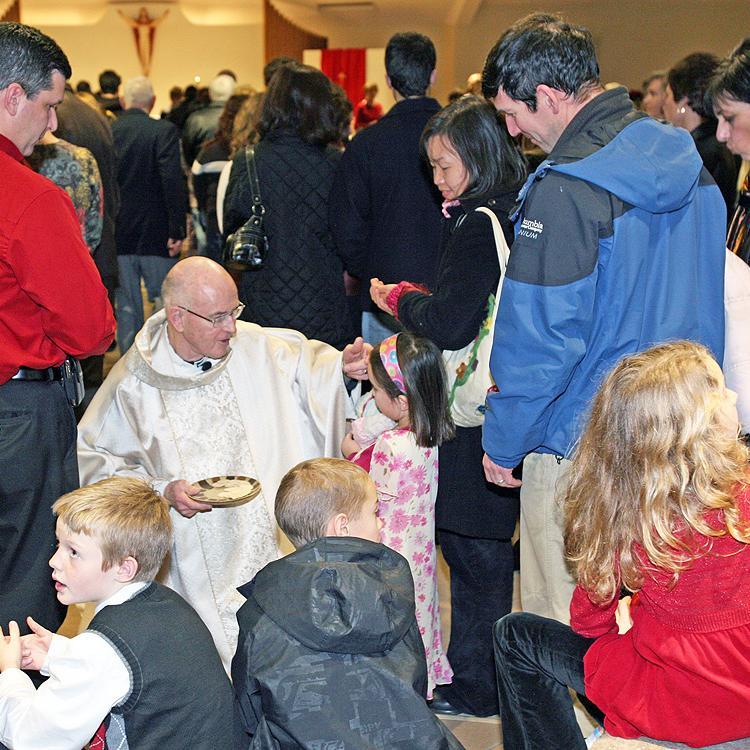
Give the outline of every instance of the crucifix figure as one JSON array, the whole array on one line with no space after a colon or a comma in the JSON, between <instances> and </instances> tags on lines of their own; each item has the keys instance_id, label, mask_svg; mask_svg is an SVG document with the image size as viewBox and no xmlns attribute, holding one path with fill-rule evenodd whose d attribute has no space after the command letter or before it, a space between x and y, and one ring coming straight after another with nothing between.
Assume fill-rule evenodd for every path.
<instances>
[{"instance_id":1,"label":"crucifix figure","mask_svg":"<svg viewBox=\"0 0 750 750\"><path fill-rule=\"evenodd\" d=\"M156 27L168 16L169 10L165 11L160 17L152 18L145 7L141 7L138 16L134 19L126 15L118 9L119 14L132 29L138 57L141 65L141 69L144 76L149 76L153 53Z\"/></svg>"}]
</instances>

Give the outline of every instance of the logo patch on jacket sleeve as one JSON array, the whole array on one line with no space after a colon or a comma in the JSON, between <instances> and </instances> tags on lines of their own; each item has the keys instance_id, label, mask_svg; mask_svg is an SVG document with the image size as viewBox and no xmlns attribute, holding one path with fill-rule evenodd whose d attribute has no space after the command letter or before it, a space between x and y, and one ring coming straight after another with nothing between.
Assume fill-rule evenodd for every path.
<instances>
[{"instance_id":1,"label":"logo patch on jacket sleeve","mask_svg":"<svg viewBox=\"0 0 750 750\"><path fill-rule=\"evenodd\" d=\"M544 227L543 223L534 219L524 218L521 223L518 233L519 236L535 240L542 234Z\"/></svg>"}]
</instances>

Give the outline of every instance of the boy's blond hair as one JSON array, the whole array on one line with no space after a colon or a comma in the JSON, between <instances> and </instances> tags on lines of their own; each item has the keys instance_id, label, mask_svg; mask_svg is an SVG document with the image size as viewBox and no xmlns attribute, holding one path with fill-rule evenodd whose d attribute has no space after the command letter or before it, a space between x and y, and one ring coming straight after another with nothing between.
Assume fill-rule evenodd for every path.
<instances>
[{"instance_id":1,"label":"boy's blond hair","mask_svg":"<svg viewBox=\"0 0 750 750\"><path fill-rule=\"evenodd\" d=\"M130 556L138 562L138 570L133 581L148 581L155 577L171 544L172 536L172 526L167 501L145 481L133 478L112 477L65 494L54 503L52 511L70 531L96 537L100 545L103 559L102 570L107 570Z\"/></svg>"},{"instance_id":2,"label":"boy's blond hair","mask_svg":"<svg viewBox=\"0 0 750 750\"><path fill-rule=\"evenodd\" d=\"M367 499L369 489L374 486L368 474L360 467L346 460L334 458L316 458L299 463L282 478L275 500L275 516L278 524L295 547L299 548L324 536L327 523L339 513L346 514L350 520L358 518Z\"/></svg>"}]
</instances>

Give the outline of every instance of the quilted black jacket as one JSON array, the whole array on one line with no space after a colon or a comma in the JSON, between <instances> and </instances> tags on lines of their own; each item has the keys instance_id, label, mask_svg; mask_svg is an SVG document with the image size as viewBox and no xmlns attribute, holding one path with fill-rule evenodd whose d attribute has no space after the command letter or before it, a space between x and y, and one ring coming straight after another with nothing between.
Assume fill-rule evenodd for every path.
<instances>
[{"instance_id":1,"label":"quilted black jacket","mask_svg":"<svg viewBox=\"0 0 750 750\"><path fill-rule=\"evenodd\" d=\"M240 299L246 306L243 319L266 326L291 328L341 349L352 338L344 291L342 262L337 254L328 224L328 198L340 154L335 148L310 145L293 135L276 134L265 137L255 148L256 165L263 204L266 210L264 223L270 251L261 270L243 272L240 284ZM251 200L244 151L234 159L224 204L224 226L225 238L249 219Z\"/></svg>"}]
</instances>

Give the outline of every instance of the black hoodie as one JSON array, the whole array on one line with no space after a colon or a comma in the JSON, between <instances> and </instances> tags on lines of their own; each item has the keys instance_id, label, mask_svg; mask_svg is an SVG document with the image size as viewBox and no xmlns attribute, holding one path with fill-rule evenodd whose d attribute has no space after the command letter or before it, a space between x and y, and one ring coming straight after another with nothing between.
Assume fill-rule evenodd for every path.
<instances>
[{"instance_id":1,"label":"black hoodie","mask_svg":"<svg viewBox=\"0 0 750 750\"><path fill-rule=\"evenodd\" d=\"M455 750L462 747L429 710L424 699L427 677L423 644L415 620L413 584L407 561L401 555L382 545L351 537L331 537L318 540L267 566L249 583L239 589L247 600L237 614L241 634L232 666L235 700L235 749L282 750L331 747L343 750Z\"/></svg>"}]
</instances>

